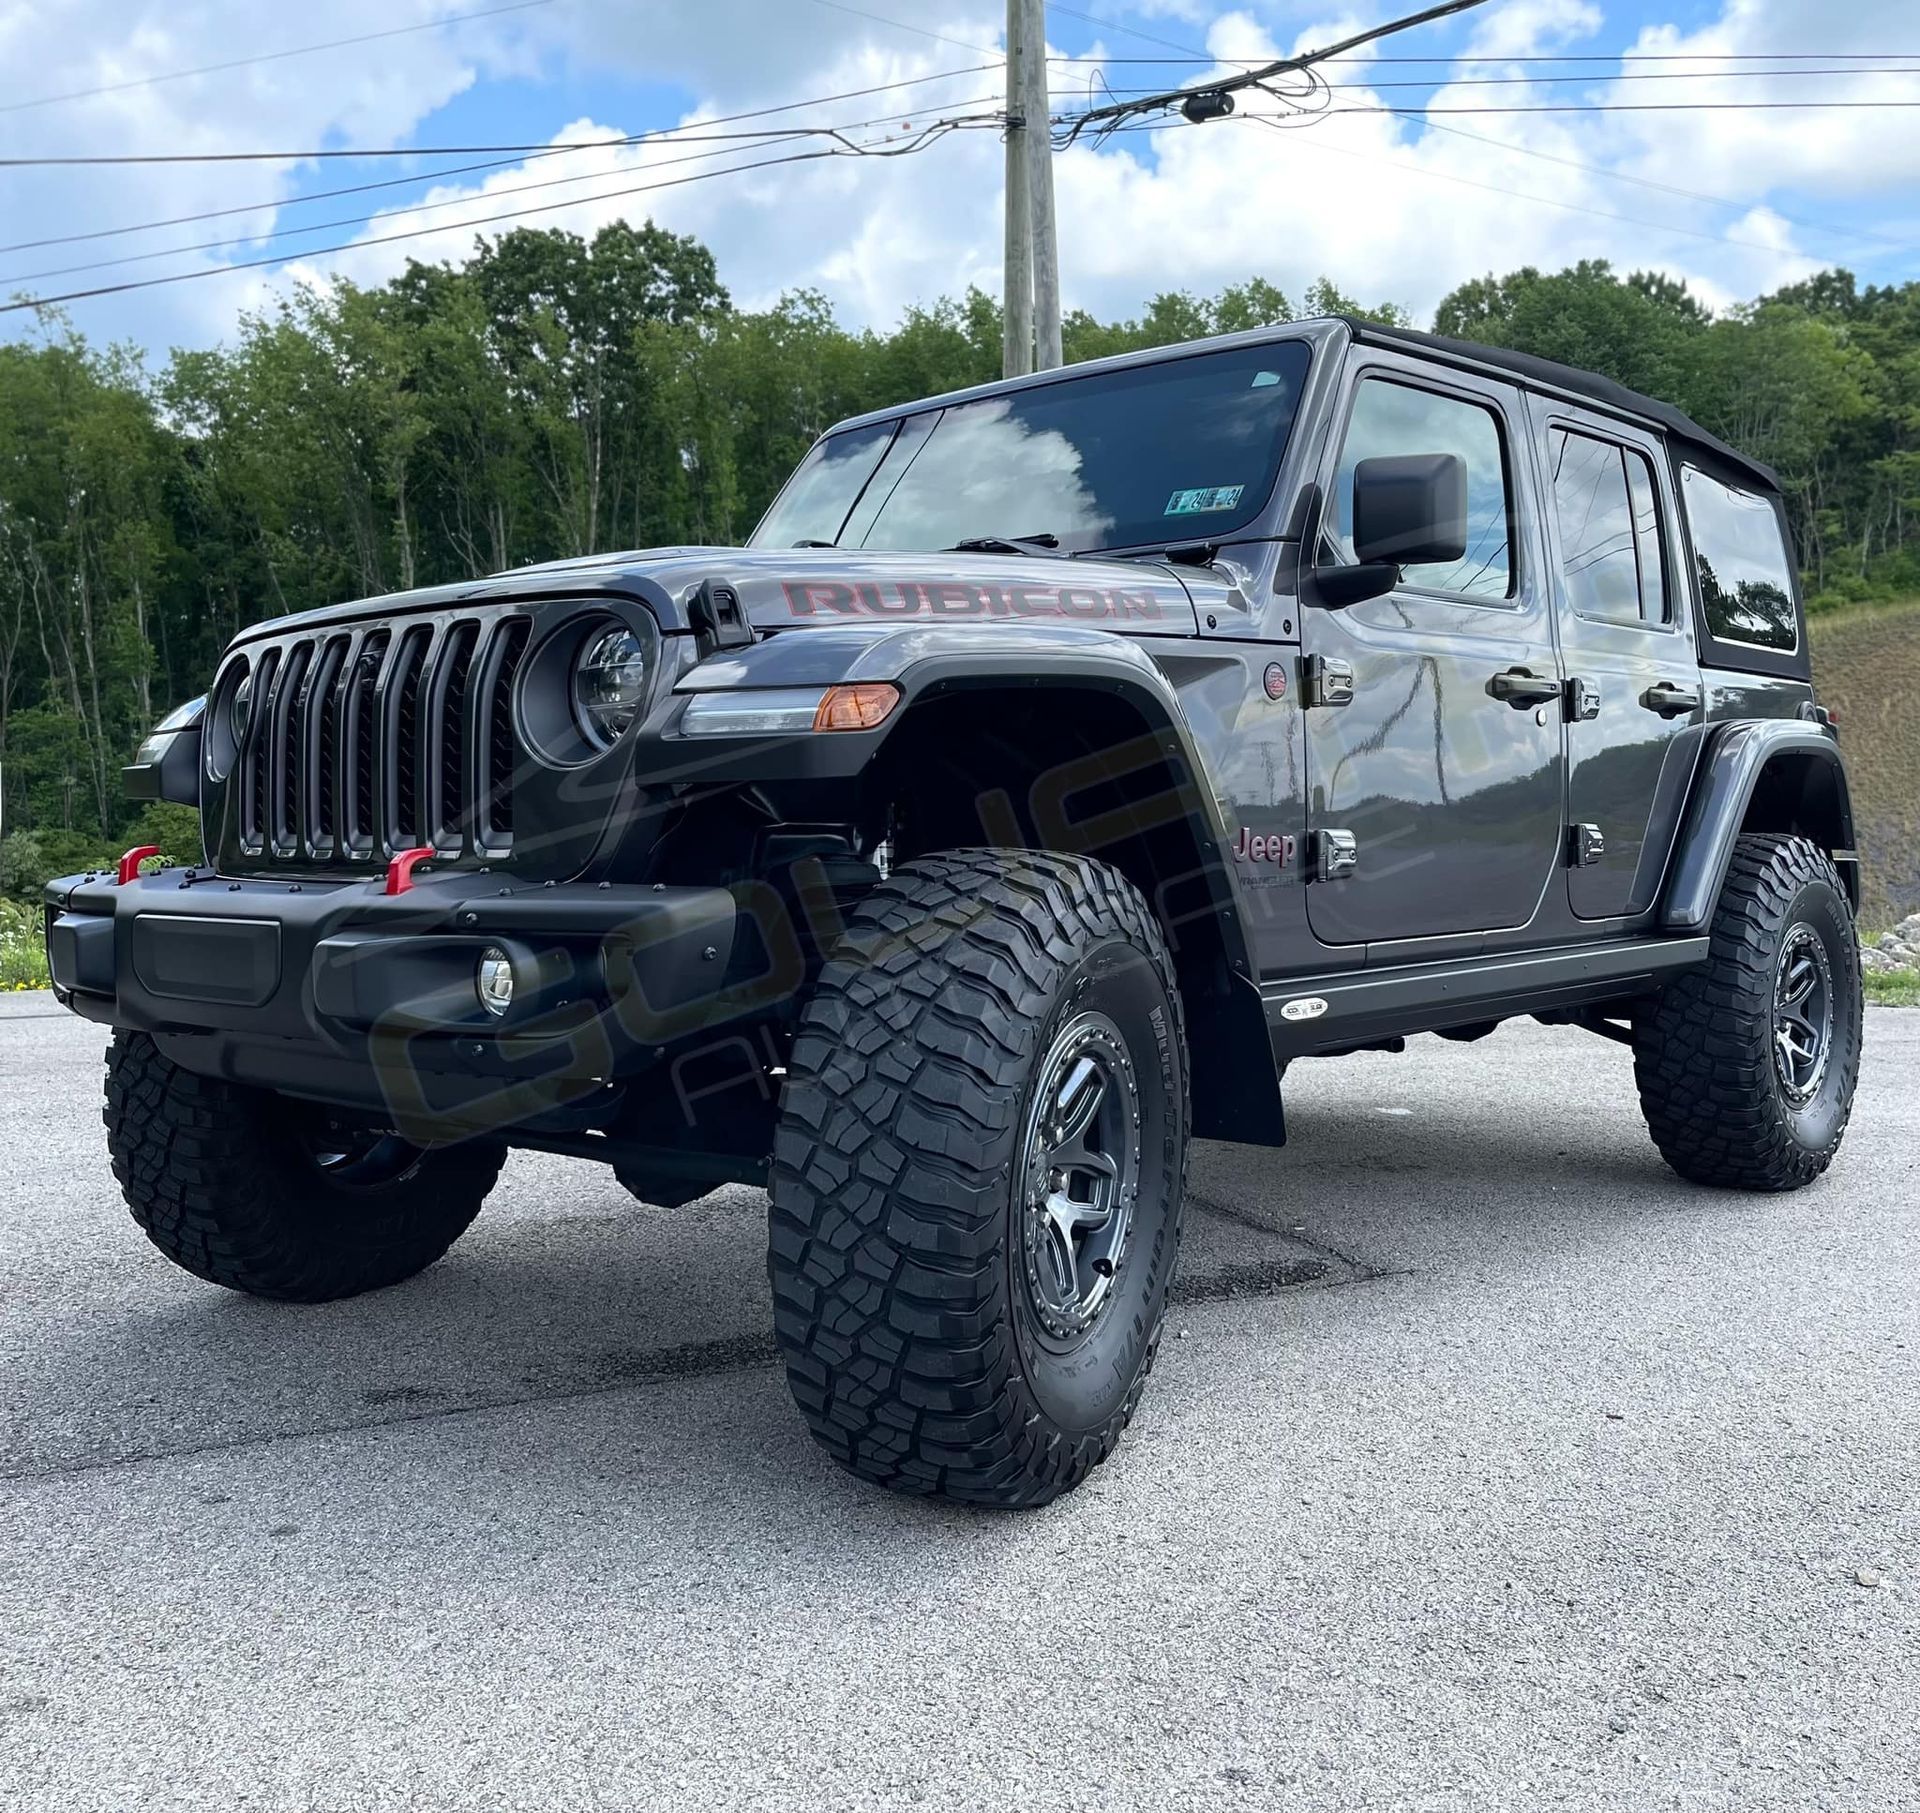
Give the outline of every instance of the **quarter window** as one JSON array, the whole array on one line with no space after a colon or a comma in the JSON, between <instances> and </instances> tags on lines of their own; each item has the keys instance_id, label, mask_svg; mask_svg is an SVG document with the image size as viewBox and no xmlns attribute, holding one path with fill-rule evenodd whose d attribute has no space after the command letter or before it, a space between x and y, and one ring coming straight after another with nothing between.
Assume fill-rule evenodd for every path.
<instances>
[{"instance_id":1,"label":"quarter window","mask_svg":"<svg viewBox=\"0 0 1920 1813\"><path fill-rule=\"evenodd\" d=\"M755 545L785 547L811 542L834 544L894 435L897 424L888 422L831 436L818 442L785 486L754 535Z\"/></svg>"},{"instance_id":2,"label":"quarter window","mask_svg":"<svg viewBox=\"0 0 1920 1813\"><path fill-rule=\"evenodd\" d=\"M1564 590L1572 610L1589 619L1628 625L1664 625L1669 619L1660 544L1657 493L1650 462L1637 449L1556 428L1549 438Z\"/></svg>"},{"instance_id":3,"label":"quarter window","mask_svg":"<svg viewBox=\"0 0 1920 1813\"><path fill-rule=\"evenodd\" d=\"M1488 600L1508 598L1514 592L1510 534L1511 490L1501 431L1495 413L1484 405L1405 384L1369 378L1358 386L1334 485L1334 523L1330 537L1337 557L1351 563L1355 558L1352 540L1354 471L1360 460L1384 456L1443 453L1456 454L1465 462L1468 480L1467 548L1463 560L1404 567L1403 583L1412 587L1448 591Z\"/></svg>"},{"instance_id":4,"label":"quarter window","mask_svg":"<svg viewBox=\"0 0 1920 1813\"><path fill-rule=\"evenodd\" d=\"M1689 465L1682 468L1682 491L1696 562L1702 606L1710 635L1721 641L1791 652L1798 644L1791 569L1778 510L1772 498L1730 486Z\"/></svg>"}]
</instances>

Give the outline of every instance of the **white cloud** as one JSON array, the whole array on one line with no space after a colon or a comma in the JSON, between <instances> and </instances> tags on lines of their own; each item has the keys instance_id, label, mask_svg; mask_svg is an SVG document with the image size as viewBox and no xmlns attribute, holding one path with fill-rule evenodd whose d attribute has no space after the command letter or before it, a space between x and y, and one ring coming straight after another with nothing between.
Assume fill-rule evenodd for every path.
<instances>
[{"instance_id":1,"label":"white cloud","mask_svg":"<svg viewBox=\"0 0 1920 1813\"><path fill-rule=\"evenodd\" d=\"M0 148L193 149L446 139L430 122L456 96L468 137L490 81L507 72L547 79L558 106L573 80L598 78L595 116L525 136L598 147L451 182L360 229L362 241L430 228L420 239L361 247L310 268L377 282L414 257L463 259L486 216L531 208L528 223L589 233L611 219L649 217L708 241L737 300L754 307L798 286L823 288L851 322L890 323L907 305L998 283L1001 149L996 131L954 132L921 154L748 169L772 151L662 140L614 145L638 125L604 103L628 85L689 96L682 123L961 68L999 41L1001 0L873 0L907 30L816 0L720 0L641 7L577 0L572 4L0 119ZM1846 245L1787 220L1819 209L1791 191L1843 198L1911 186L1920 173L1920 140L1899 112L1437 115L1431 124L1349 109L1401 98L1396 90L1345 87L1328 118L1283 132L1246 118L1275 104L1249 95L1235 121L1079 144L1056 162L1067 302L1106 315L1131 313L1160 288L1208 289L1262 274L1296 297L1320 273L1367 299L1397 299L1423 312L1467 276L1589 257L1670 271L1721 302L1757 293L1837 256ZM358 213L378 195L277 215L294 175L287 166L245 164L7 175L6 241L259 200L252 214L139 239L5 256L0 276L137 249ZM260 43L259 9L224 0L193 12L135 0L78 0L58 13L27 0L0 0L0 60L49 93L243 54ZM1593 42L1602 22L1589 0L1505 0L1421 41L1480 57L1439 100L1457 106L1714 92L1709 82L1473 87L1468 77L1531 75L1515 58ZM1860 0L1847 12L1807 0L1729 0L1713 25L1648 27L1635 49L1727 57L1761 50L1884 49L1908 8L1891 0ZM1100 9L1233 60L1326 43L1374 21L1379 12L1167 0L1121 12L1111 0ZM284 290L288 274L189 282L79 317L150 339L207 341L230 331L238 307ZM872 121L860 134L896 144L933 118L995 106L1001 78L988 71L787 116L795 120ZM341 0L324 30L286 31L294 41L384 29L435 9ZM1055 93L1083 105L1098 59L1054 66ZM1737 210L1618 182L1583 165L1741 202ZM1848 78L1857 92L1920 99L1915 77ZM1392 65L1346 63L1338 80L1384 82ZM1779 80L1760 91L1792 98L1820 85ZM1140 55L1143 47L1102 32L1107 54ZM517 119L542 89L531 79L516 92ZM1108 70L1115 87L1141 80L1138 64Z\"/></svg>"}]
</instances>

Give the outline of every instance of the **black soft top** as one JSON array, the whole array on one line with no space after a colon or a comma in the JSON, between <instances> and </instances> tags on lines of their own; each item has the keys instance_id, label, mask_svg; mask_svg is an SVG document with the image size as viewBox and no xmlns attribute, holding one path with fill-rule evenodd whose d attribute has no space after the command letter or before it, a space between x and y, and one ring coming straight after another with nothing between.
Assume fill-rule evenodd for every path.
<instances>
[{"instance_id":1,"label":"black soft top","mask_svg":"<svg viewBox=\"0 0 1920 1813\"><path fill-rule=\"evenodd\" d=\"M1719 439L1674 406L1631 389L1595 373L1530 354L1342 316L1355 339L1431 357L1437 356L1508 372L1530 382L1602 404L1616 413L1641 418L1659 426L1669 437L1771 493L1779 492L1779 482L1773 470Z\"/></svg>"}]
</instances>

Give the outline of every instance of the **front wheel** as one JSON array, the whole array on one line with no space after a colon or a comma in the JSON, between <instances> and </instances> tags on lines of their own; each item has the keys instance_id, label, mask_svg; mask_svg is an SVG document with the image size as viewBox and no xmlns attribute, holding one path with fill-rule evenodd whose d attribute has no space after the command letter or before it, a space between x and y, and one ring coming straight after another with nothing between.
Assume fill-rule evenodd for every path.
<instances>
[{"instance_id":1,"label":"front wheel","mask_svg":"<svg viewBox=\"0 0 1920 1813\"><path fill-rule=\"evenodd\" d=\"M205 1280L258 1297L300 1302L328 1301L395 1284L440 1258L473 1220L504 1163L505 1147L484 1141L424 1151L390 1131L296 1100L186 1070L166 1057L147 1034L119 1031L108 1050L105 1116L114 1171L135 1220L167 1258Z\"/></svg>"},{"instance_id":2,"label":"front wheel","mask_svg":"<svg viewBox=\"0 0 1920 1813\"><path fill-rule=\"evenodd\" d=\"M900 869L858 907L804 1011L786 1082L772 1170L769 1265L777 1331L792 1392L818 1441L851 1472L895 1489L1002 1506L1039 1504L1076 1485L1113 1449L1137 1402L1157 1349L1180 1233L1188 1132L1187 1066L1179 999L1167 947L1144 899L1114 870L1090 860L1011 850L965 850L922 859Z\"/></svg>"},{"instance_id":3,"label":"front wheel","mask_svg":"<svg viewBox=\"0 0 1920 1813\"><path fill-rule=\"evenodd\" d=\"M1649 1130L1668 1165L1699 1183L1764 1191L1799 1188L1824 1173L1839 1148L1850 1112L1861 1052L1863 993L1856 928L1843 884L1827 857L1804 838L1752 833L1739 838L1715 913L1707 964L1670 984L1635 1021L1635 1075Z\"/></svg>"}]
</instances>

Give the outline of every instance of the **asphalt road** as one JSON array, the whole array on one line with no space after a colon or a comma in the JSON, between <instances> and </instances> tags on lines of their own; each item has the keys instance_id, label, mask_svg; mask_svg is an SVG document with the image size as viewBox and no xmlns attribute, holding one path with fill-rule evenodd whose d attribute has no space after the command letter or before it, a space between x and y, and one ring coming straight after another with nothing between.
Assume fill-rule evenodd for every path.
<instances>
[{"instance_id":1,"label":"asphalt road","mask_svg":"<svg viewBox=\"0 0 1920 1813\"><path fill-rule=\"evenodd\" d=\"M738 1189L671 1213L636 1208L593 1166L519 1156L481 1222L445 1262L401 1289L325 1309L288 1309L232 1297L169 1269L126 1218L108 1173L96 1109L102 1035L31 996L0 1001L0 1806L10 1809L508 1808L1205 1807L1366 1809L1911 1808L1920 1758L1920 1011L1870 1010L1868 1063L1845 1156L1818 1187L1766 1200L1696 1191L1664 1172L1640 1128L1624 1052L1580 1033L1516 1026L1485 1042L1296 1067L1286 1152L1203 1147L1175 1327L1138 1422L1088 1488L1041 1513L1005 1517L891 1499L835 1472L790 1415L767 1342L760 1197Z\"/></svg>"}]
</instances>

